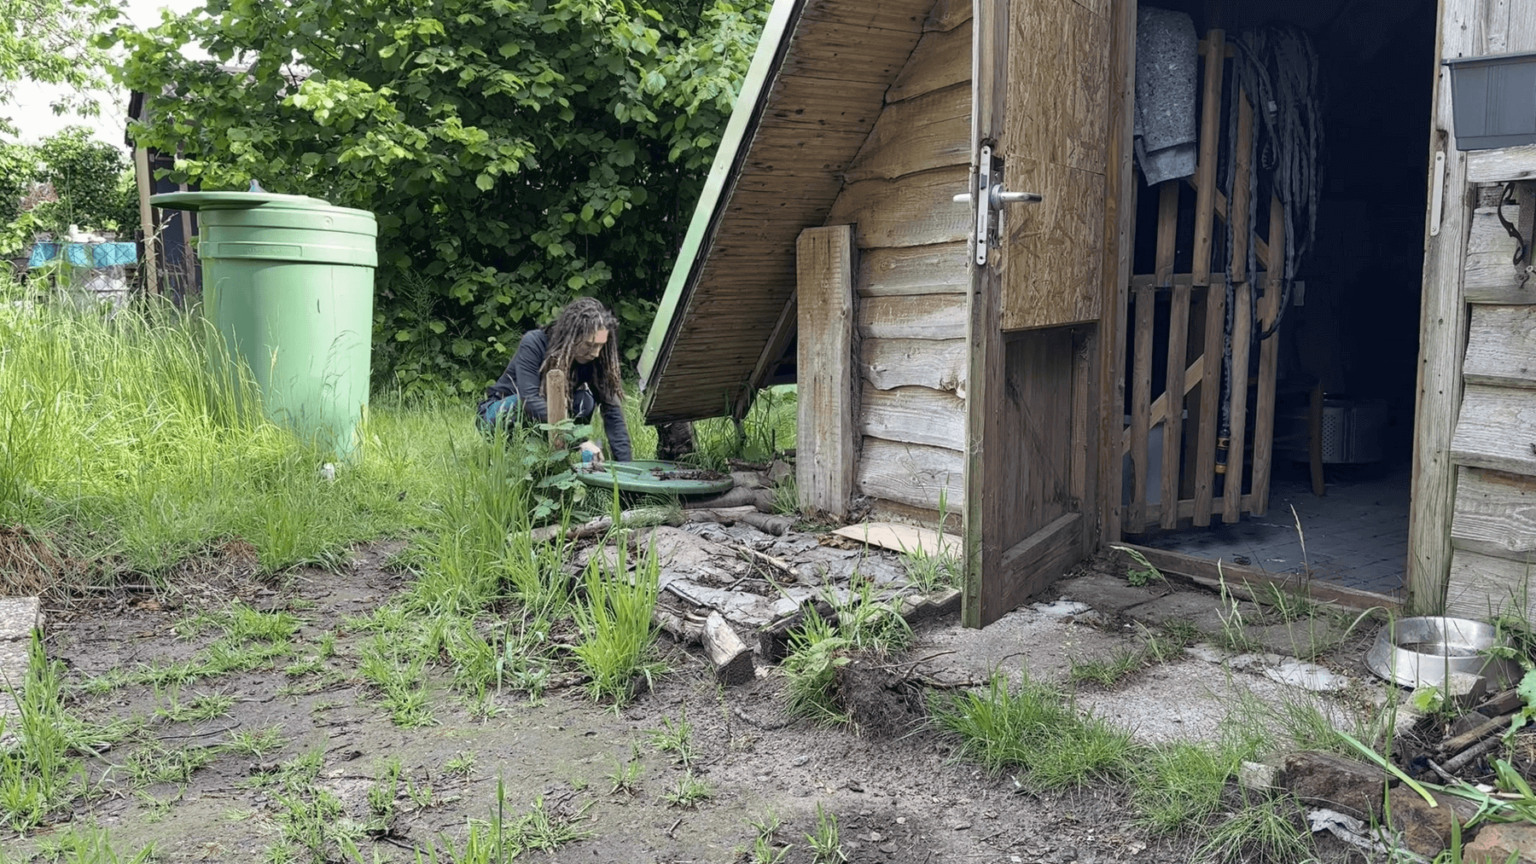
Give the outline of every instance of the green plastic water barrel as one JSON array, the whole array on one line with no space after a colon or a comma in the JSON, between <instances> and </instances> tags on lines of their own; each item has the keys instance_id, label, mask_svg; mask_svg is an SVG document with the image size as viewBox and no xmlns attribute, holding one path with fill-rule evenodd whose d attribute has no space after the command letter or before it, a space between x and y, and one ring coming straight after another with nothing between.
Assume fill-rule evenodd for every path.
<instances>
[{"instance_id":1,"label":"green plastic water barrel","mask_svg":"<svg viewBox=\"0 0 1536 864\"><path fill-rule=\"evenodd\" d=\"M341 457L350 455L356 447L356 429L368 401L377 225L373 213L334 206L317 198L257 192L180 192L150 197L155 207L196 211L199 215L199 256L202 262L205 313L222 337L230 359L247 366L260 390L267 415Z\"/></svg>"}]
</instances>

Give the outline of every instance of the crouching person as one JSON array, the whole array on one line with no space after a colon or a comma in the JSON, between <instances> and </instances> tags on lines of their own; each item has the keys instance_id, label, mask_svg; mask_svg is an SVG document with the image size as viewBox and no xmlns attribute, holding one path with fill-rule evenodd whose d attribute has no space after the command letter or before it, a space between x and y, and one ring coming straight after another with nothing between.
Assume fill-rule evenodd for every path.
<instances>
[{"instance_id":1,"label":"crouching person","mask_svg":"<svg viewBox=\"0 0 1536 864\"><path fill-rule=\"evenodd\" d=\"M548 423L548 394L543 393L544 377L551 370L564 370L571 391L566 395L570 418L586 424L599 407L614 461L630 462L631 448L622 408L624 394L619 364L616 317L594 298L580 298L565 306L550 325L526 332L509 364L478 407L479 422L483 430L494 430L498 424ZM605 456L600 446L589 440L580 445L584 460L600 464Z\"/></svg>"}]
</instances>

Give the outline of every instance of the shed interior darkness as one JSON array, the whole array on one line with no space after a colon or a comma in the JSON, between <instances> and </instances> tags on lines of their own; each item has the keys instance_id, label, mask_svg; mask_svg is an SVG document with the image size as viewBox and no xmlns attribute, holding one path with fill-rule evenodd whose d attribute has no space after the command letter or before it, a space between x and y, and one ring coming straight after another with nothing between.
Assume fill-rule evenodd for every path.
<instances>
[{"instance_id":1,"label":"shed interior darkness","mask_svg":"<svg viewBox=\"0 0 1536 864\"><path fill-rule=\"evenodd\" d=\"M1434 61L1436 5L1432 0L1266 0L1222 5L1204 0L1162 0L1154 5L1190 14L1201 37L1215 25L1226 29L1230 40L1249 27L1290 23L1306 30L1318 54L1322 107L1321 189L1314 246L1297 270L1298 283L1280 329L1276 436L1301 430L1310 381L1320 380L1329 399L1359 405L1382 399L1386 409L1386 424L1370 443L1379 445L1380 458L1371 462L1325 465L1326 497L1313 496L1304 454L1276 447L1268 515L1229 525L1136 535L1141 543L1281 572L1297 572L1303 563L1291 506L1296 508L1313 574L1326 581L1390 594L1401 589L1405 558L1419 336L1431 101L1437 65ZM1158 197L1139 177L1134 273L1154 273ZM1194 194L1184 194L1176 272L1189 273ZM1162 393L1165 370L1154 361L1152 393ZM1166 340L1167 308L1163 302L1156 331ZM1259 206L1258 231L1267 235L1267 206ZM1166 344L1154 343L1153 358L1166 357ZM1260 203L1270 196L1261 178Z\"/></svg>"}]
</instances>

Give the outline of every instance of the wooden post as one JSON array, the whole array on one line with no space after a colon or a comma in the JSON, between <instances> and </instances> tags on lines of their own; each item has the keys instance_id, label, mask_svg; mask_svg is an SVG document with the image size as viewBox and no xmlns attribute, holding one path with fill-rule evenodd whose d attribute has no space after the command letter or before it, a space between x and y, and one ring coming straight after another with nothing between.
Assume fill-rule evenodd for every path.
<instances>
[{"instance_id":1,"label":"wooden post","mask_svg":"<svg viewBox=\"0 0 1536 864\"><path fill-rule=\"evenodd\" d=\"M1253 125L1253 112L1246 93L1240 90L1238 101L1238 123L1233 190L1230 220L1233 239L1229 277L1236 287L1234 301L1233 331L1230 335L1232 346L1229 398L1230 437L1225 466L1225 481L1222 508L1222 521L1229 524L1240 521L1241 512L1247 405L1248 373L1252 334L1253 302L1247 263L1251 227L1250 222L1251 193L1248 176L1251 169L1251 149Z\"/></svg>"},{"instance_id":2,"label":"wooden post","mask_svg":"<svg viewBox=\"0 0 1536 864\"><path fill-rule=\"evenodd\" d=\"M1266 515L1272 466L1275 408L1275 381L1277 373L1279 335L1277 331L1261 343L1255 429L1252 492L1254 504L1250 511L1257 516ZM1261 304L1260 325L1263 330L1272 328L1282 310L1280 306L1284 275L1285 226L1283 205L1278 197L1272 197L1270 207L1268 245L1265 265L1264 292Z\"/></svg>"},{"instance_id":3,"label":"wooden post","mask_svg":"<svg viewBox=\"0 0 1536 864\"><path fill-rule=\"evenodd\" d=\"M984 627L982 572L996 569L1003 555L990 517L997 505L998 484L1005 481L990 470L1002 462L1001 424L993 408L1004 385L1005 347L1000 325L1002 280L998 267L975 264L976 238L972 236L969 251L971 281L968 302L968 347L969 353L963 519L965 564L961 619L964 627ZM980 194L980 145L998 141L1005 133L1009 12L1009 0L980 0L976 5L973 47L973 99L969 193L974 203Z\"/></svg>"},{"instance_id":4,"label":"wooden post","mask_svg":"<svg viewBox=\"0 0 1536 864\"><path fill-rule=\"evenodd\" d=\"M803 230L797 240L797 367L799 371L798 427L796 469L801 508L844 518L854 493L856 442L856 407L854 400L853 328L854 324L853 229L849 224Z\"/></svg>"},{"instance_id":5,"label":"wooden post","mask_svg":"<svg viewBox=\"0 0 1536 864\"><path fill-rule=\"evenodd\" d=\"M551 426L568 419L568 407L567 403L569 392L568 377L565 371L552 369L543 377L543 392L547 408L547 421ZM559 432L552 430L550 434L551 445L558 448L565 444L563 437Z\"/></svg>"},{"instance_id":6,"label":"wooden post","mask_svg":"<svg viewBox=\"0 0 1536 864\"><path fill-rule=\"evenodd\" d=\"M1431 171L1428 201L1438 192L1444 196L1438 225L1433 223L1434 213L1426 214L1426 252L1424 265L1412 482L1406 582L1409 607L1414 613L1437 612L1444 604L1451 557L1450 529L1456 479L1449 453L1462 398L1461 364L1466 342L1467 310L1461 290L1473 194L1469 193L1466 155L1455 148L1453 110L1448 67L1438 66L1428 165L1435 166L1437 153L1443 155L1444 171ZM1476 0L1441 0L1437 57L1448 59L1481 54L1483 27L1477 22L1484 5ZM1508 50L1522 50L1521 46L1508 46Z\"/></svg>"},{"instance_id":7,"label":"wooden post","mask_svg":"<svg viewBox=\"0 0 1536 864\"><path fill-rule=\"evenodd\" d=\"M1215 196L1216 146L1219 133L1220 95L1225 53L1224 31L1212 29L1207 36L1199 160L1197 164L1197 194L1194 251L1192 261L1193 285L1209 286ZM1203 343L1206 362L1202 380L1198 427L1198 455L1195 466L1195 502L1192 520L1197 527L1209 526L1212 514L1217 428L1225 318L1225 291L1211 288L1207 291L1205 337Z\"/></svg>"},{"instance_id":8,"label":"wooden post","mask_svg":"<svg viewBox=\"0 0 1536 864\"><path fill-rule=\"evenodd\" d=\"M153 209L149 201L153 183L153 179L150 169L147 148L138 145L134 149L134 165L141 230L144 238L143 245L144 260L140 263L143 268L145 293L157 295L161 293L159 283L155 249L158 242L158 232L156 228Z\"/></svg>"},{"instance_id":9,"label":"wooden post","mask_svg":"<svg viewBox=\"0 0 1536 864\"><path fill-rule=\"evenodd\" d=\"M1150 450L1148 442L1151 394L1152 350L1154 318L1155 290L1150 285L1139 285L1134 289L1135 307L1135 320L1131 417L1131 446L1132 484L1131 499L1125 511L1123 530L1128 533L1136 534L1144 531Z\"/></svg>"},{"instance_id":10,"label":"wooden post","mask_svg":"<svg viewBox=\"0 0 1536 864\"><path fill-rule=\"evenodd\" d=\"M1160 491L1161 528L1170 529L1177 528L1184 393L1191 285L1181 282L1174 284L1173 274L1175 261L1180 188L1178 181L1166 181L1161 185L1159 208L1155 274L1159 287L1172 287L1166 369L1164 425Z\"/></svg>"}]
</instances>

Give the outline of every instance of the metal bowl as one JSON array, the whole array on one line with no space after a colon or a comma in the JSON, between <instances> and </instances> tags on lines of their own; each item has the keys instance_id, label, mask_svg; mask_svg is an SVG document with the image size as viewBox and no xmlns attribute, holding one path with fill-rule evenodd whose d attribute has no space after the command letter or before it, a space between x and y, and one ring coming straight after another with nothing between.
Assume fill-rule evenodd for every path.
<instances>
[{"instance_id":1,"label":"metal bowl","mask_svg":"<svg viewBox=\"0 0 1536 864\"><path fill-rule=\"evenodd\" d=\"M1440 686L1453 673L1466 673L1485 676L1490 689L1510 686L1520 678L1520 667L1512 661L1489 657L1486 652L1498 644L1497 631L1493 625L1467 619L1440 617L1417 617L1394 621L1382 629L1366 657L1366 665L1376 675L1404 686L1415 687L1429 685Z\"/></svg>"}]
</instances>

